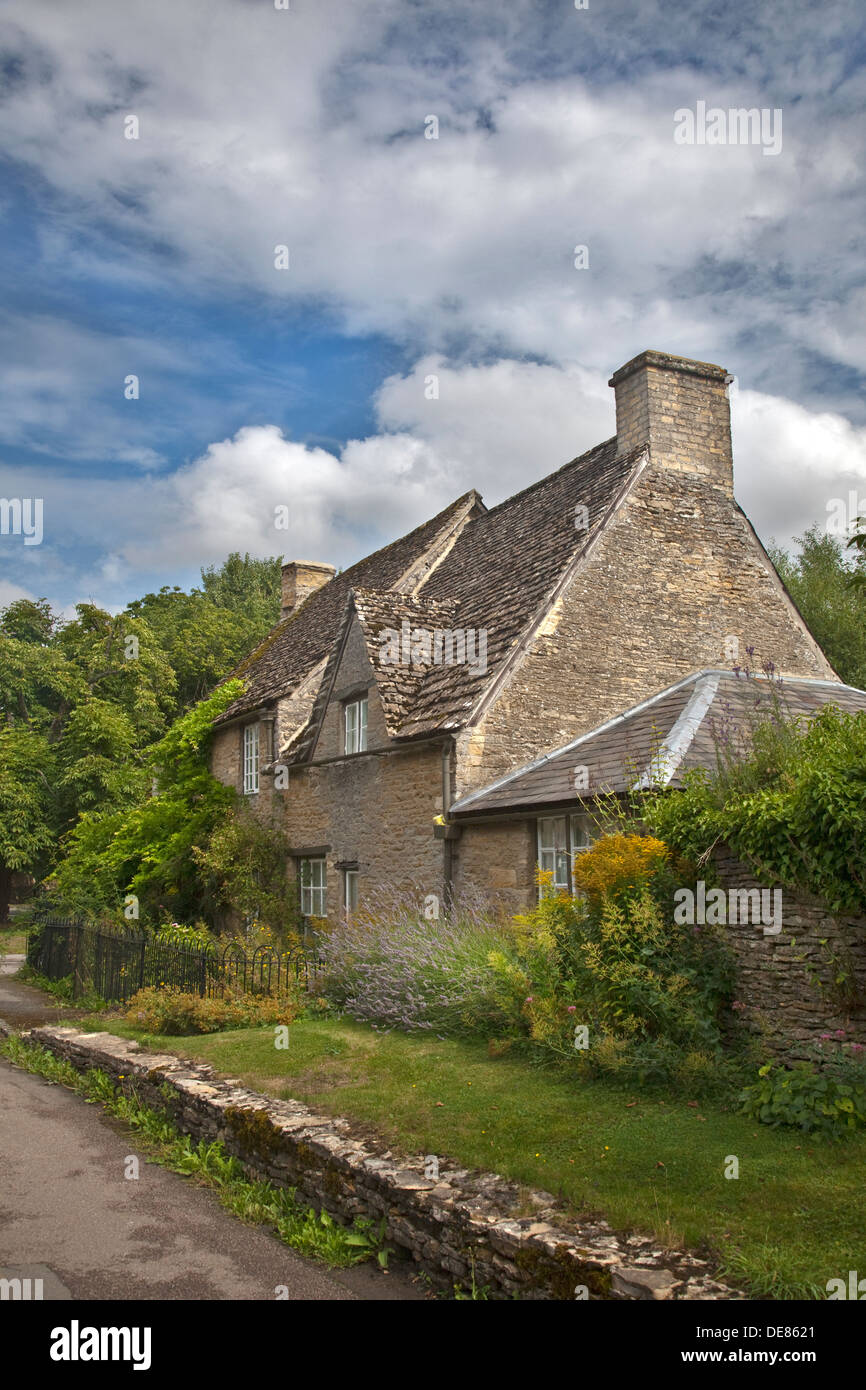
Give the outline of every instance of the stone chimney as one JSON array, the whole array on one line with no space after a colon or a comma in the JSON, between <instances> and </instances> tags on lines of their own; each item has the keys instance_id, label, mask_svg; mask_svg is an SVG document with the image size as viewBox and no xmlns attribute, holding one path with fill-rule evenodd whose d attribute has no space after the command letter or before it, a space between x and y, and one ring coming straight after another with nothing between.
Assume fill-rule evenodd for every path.
<instances>
[{"instance_id":1,"label":"stone chimney","mask_svg":"<svg viewBox=\"0 0 866 1390\"><path fill-rule=\"evenodd\" d=\"M282 596L281 619L284 619L292 613L313 593L335 576L335 568L327 563L292 561L284 564L281 571L282 587Z\"/></svg>"},{"instance_id":2,"label":"stone chimney","mask_svg":"<svg viewBox=\"0 0 866 1390\"><path fill-rule=\"evenodd\" d=\"M651 460L664 468L700 477L733 497L733 471L727 386L732 379L720 366L648 350L639 355L616 371L608 383L615 389L618 454L622 455L643 444L649 444Z\"/></svg>"}]
</instances>

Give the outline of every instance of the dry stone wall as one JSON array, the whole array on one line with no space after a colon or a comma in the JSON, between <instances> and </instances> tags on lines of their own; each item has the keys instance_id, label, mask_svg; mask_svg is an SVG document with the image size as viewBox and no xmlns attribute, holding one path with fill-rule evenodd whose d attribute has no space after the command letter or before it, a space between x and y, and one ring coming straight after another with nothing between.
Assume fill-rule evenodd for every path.
<instances>
[{"instance_id":1,"label":"dry stone wall","mask_svg":"<svg viewBox=\"0 0 866 1390\"><path fill-rule=\"evenodd\" d=\"M820 900L804 892L782 889L782 925L778 934L766 934L762 925L729 921L726 930L737 959L737 1003L743 1005L742 1017L751 1031L758 1033L769 1050L792 1059L809 1057L823 1035L839 1033L839 1043L866 1045L866 917L833 915ZM759 886L754 871L725 850L714 855L720 883L726 890Z\"/></svg>"},{"instance_id":2,"label":"dry stone wall","mask_svg":"<svg viewBox=\"0 0 866 1390\"><path fill-rule=\"evenodd\" d=\"M713 1278L709 1264L688 1252L663 1249L646 1236L615 1234L604 1221L576 1221L565 1214L550 1193L522 1189L492 1173L471 1172L443 1160L436 1181L425 1177L425 1157L402 1158L345 1119L317 1114L300 1102L275 1100L244 1088L237 1080L218 1078L210 1066L141 1050L137 1043L105 1033L89 1034L70 1028L36 1028L27 1036L80 1069L99 1067L129 1094L133 1089L145 1104L170 1109L178 1126L194 1138L219 1139L252 1175L295 1187L302 1198L345 1223L360 1215L385 1220L387 1240L439 1284L450 1289L454 1283L486 1285L492 1297L536 1300L609 1299L698 1300L742 1297Z\"/></svg>"}]
</instances>

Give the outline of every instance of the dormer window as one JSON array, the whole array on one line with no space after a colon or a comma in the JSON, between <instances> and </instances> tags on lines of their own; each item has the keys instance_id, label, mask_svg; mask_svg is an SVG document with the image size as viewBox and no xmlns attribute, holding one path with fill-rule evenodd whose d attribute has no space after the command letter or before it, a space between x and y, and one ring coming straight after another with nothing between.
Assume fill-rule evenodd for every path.
<instances>
[{"instance_id":1,"label":"dormer window","mask_svg":"<svg viewBox=\"0 0 866 1390\"><path fill-rule=\"evenodd\" d=\"M344 709L345 744L344 750L347 755L367 751L367 726L368 698L365 696L345 704Z\"/></svg>"},{"instance_id":2,"label":"dormer window","mask_svg":"<svg viewBox=\"0 0 866 1390\"><path fill-rule=\"evenodd\" d=\"M245 795L259 793L259 723L245 725L243 733L243 791Z\"/></svg>"}]
</instances>

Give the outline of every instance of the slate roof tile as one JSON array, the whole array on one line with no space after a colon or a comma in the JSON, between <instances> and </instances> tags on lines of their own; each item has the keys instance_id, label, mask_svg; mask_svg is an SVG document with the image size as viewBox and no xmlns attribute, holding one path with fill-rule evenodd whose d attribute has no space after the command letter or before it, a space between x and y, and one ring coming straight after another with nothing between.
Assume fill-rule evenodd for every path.
<instances>
[{"instance_id":1,"label":"slate roof tile","mask_svg":"<svg viewBox=\"0 0 866 1390\"><path fill-rule=\"evenodd\" d=\"M295 689L331 651L345 611L348 594L355 586L386 590L408 583L417 584L425 573L431 559L456 526L484 506L478 494L472 489L418 528L341 572L306 599L296 611L281 621L232 674L246 680L245 694L231 704L217 721L218 725L269 703Z\"/></svg>"},{"instance_id":2,"label":"slate roof tile","mask_svg":"<svg viewBox=\"0 0 866 1390\"><path fill-rule=\"evenodd\" d=\"M695 673L590 732L454 803L450 813L454 819L568 805L604 792L625 792L638 781L674 787L682 786L685 773L696 768L715 769L718 747L727 745L737 756L747 752L756 720L772 715L776 699L785 714L809 718L830 703L849 713L866 710L866 692L831 681L787 678L781 682L734 672L703 670Z\"/></svg>"}]
</instances>

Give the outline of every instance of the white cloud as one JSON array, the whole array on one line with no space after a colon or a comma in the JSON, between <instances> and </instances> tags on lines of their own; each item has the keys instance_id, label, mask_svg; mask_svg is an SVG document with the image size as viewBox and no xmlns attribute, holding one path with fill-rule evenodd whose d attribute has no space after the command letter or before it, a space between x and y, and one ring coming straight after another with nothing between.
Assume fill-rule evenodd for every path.
<instances>
[{"instance_id":1,"label":"white cloud","mask_svg":"<svg viewBox=\"0 0 866 1390\"><path fill-rule=\"evenodd\" d=\"M274 425L243 428L171 475L94 482L68 477L48 487L45 504L45 574L57 581L71 579L58 550L72 541L99 556L80 577L76 595L107 603L120 586L132 595L152 583L176 582L181 569L193 578L199 566L221 561L230 550L327 561L344 566L417 525L473 486L493 505L615 433L613 398L605 373L504 360L481 366L452 365L440 356L428 356L406 375L389 377L377 395L378 433L347 443L339 456L292 441ZM751 391L732 392L736 493L762 538L786 543L815 521L826 522L829 503L856 488L866 499L866 434L838 414L810 412L792 401ZM437 375L439 399L425 400L425 382ZM289 530L276 529L276 508L288 507Z\"/></svg>"},{"instance_id":2,"label":"white cloud","mask_svg":"<svg viewBox=\"0 0 866 1390\"><path fill-rule=\"evenodd\" d=\"M785 545L815 522L828 527L842 502L848 510L849 493L854 492L866 501L866 429L856 429L848 419L831 412L810 412L796 402L751 391L732 392L732 420L736 496L765 541L771 536Z\"/></svg>"},{"instance_id":3,"label":"white cloud","mask_svg":"<svg viewBox=\"0 0 866 1390\"><path fill-rule=\"evenodd\" d=\"M702 4L670 15L654 0L623 4L615 28L570 8L444 0L410 8L401 0L294 0L290 11L234 0L138 7L97 0L78 7L7 0L3 19L6 48L18 57L4 95L4 126L42 214L34 250L47 276L124 288L254 304L311 305L349 333L385 333L407 347L414 369L384 382L376 395L377 431L333 454L288 440L275 425L248 425L170 473L172 423L185 405L186 372L216 346L163 344L124 322L121 331L74 328L55 315L12 321L0 345L10 366L0 381L0 440L74 460L101 458L139 476L36 478L29 489L47 500L41 583L55 593L74 583L69 552L79 546L75 592L104 601L182 576L236 548L346 563L419 522L472 485L495 503L614 432L610 371L647 346L723 363L747 385L735 403L737 493L762 535L788 540L866 476L853 379L866 365L855 229L863 224L862 76L846 67L847 3L733 16L727 45ZM726 105L784 105L784 150L776 159L749 149L674 146L673 112L700 99ZM144 383L165 382L165 402L136 426L120 397L123 375L140 370ZM206 395L190 389L187 421L202 442L216 434ZM291 270L274 270L274 246L290 246ZM123 117L140 116L140 139L123 139ZM424 118L437 114L441 138L424 140ZM575 245L589 246L589 270L573 267ZM425 400L424 379L439 375L439 400ZM274 527L274 508L289 506L290 530ZM268 420L265 387L250 418Z\"/></svg>"},{"instance_id":4,"label":"white cloud","mask_svg":"<svg viewBox=\"0 0 866 1390\"><path fill-rule=\"evenodd\" d=\"M99 218L125 236L107 273L145 274L158 264L164 281L293 299L318 297L337 310L348 332L386 332L423 352L447 348L457 334L513 357L528 353L603 370L647 346L727 360L741 374L766 357L766 320L807 366L816 348L860 369L866 368L866 344L852 305L850 325L842 318L856 272L843 254L863 201L859 175L864 139L849 111L858 94L832 41L841 21L826 22L805 69L798 40L815 22L806 12L751 27L749 60L729 72L673 57L658 70L610 65L605 83L574 75L539 78L534 66L542 40L537 5L482 5L476 25L460 6L430 4L426 44L413 48L398 26L410 22L398 0L354 4L299 1L290 12L217 0L206 6L150 6L147 23L112 0L96 0L83 12L11 0L6 11L29 44L31 76L50 61L53 80L11 89L4 114L17 154L64 196L64 212L51 226L53 256L79 266L79 232ZM784 152L769 160L756 148L684 148L673 143L673 111L700 98L723 105L776 104L778 86L787 91ZM661 17L646 4L618 40L625 55ZM573 14L560 20L569 43L600 44L591 19ZM141 116L140 140L123 139L122 118L129 110ZM429 56L451 33L463 50L435 63ZM291 270L274 270L274 245L290 245ZM590 270L573 269L572 247L589 245ZM783 314L773 307L779 275L789 285ZM424 140L424 117L438 115L440 139Z\"/></svg>"},{"instance_id":5,"label":"white cloud","mask_svg":"<svg viewBox=\"0 0 866 1390\"><path fill-rule=\"evenodd\" d=\"M34 599L35 595L29 591L15 583L4 579L0 579L0 609L20 599Z\"/></svg>"}]
</instances>

